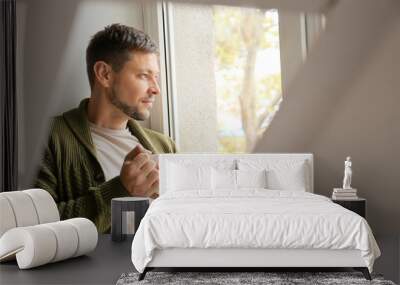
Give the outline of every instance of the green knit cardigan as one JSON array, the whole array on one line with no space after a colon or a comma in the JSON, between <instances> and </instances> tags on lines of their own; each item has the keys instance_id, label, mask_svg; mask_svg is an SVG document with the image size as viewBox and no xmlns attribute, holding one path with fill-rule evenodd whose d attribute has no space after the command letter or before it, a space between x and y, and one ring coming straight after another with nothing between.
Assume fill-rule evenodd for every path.
<instances>
[{"instance_id":1,"label":"green knit cardigan","mask_svg":"<svg viewBox=\"0 0 400 285\"><path fill-rule=\"evenodd\" d=\"M89 99L84 99L77 108L64 113L60 116L55 117L52 121L48 143L45 149L41 166L35 183L35 187L47 190L55 200L62 220L77 217L85 217L94 222L100 234L110 232L111 218L111 198L129 196L122 184L119 175L106 182L104 174L96 155L96 150L93 143L87 117L87 106ZM176 153L175 143L167 136L152 130L142 127L134 120L128 120L128 127L131 132L145 148L155 153Z\"/></svg>"}]
</instances>

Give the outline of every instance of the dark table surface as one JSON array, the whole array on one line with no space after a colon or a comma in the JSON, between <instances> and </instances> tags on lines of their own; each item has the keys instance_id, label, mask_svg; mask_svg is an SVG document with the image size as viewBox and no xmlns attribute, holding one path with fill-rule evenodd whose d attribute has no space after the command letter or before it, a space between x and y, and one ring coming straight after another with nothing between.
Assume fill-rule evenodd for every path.
<instances>
[{"instance_id":1,"label":"dark table surface","mask_svg":"<svg viewBox=\"0 0 400 285\"><path fill-rule=\"evenodd\" d=\"M131 272L135 271L130 257L132 237L122 242L111 242L111 235L99 235L99 241L95 250L87 255L79 257L45 265L31 269L25 270L19 270L16 261L4 263L0 263L0 285L17 284L115 284L122 273ZM387 238L377 235L377 241L382 252L382 256L378 258L374 266L374 272L382 274L388 279L398 283L400 275L400 254L400 236Z\"/></svg>"},{"instance_id":2,"label":"dark table surface","mask_svg":"<svg viewBox=\"0 0 400 285\"><path fill-rule=\"evenodd\" d=\"M16 261L0 263L0 285L11 284L115 284L122 273L135 271L131 259L131 249L132 237L122 242L111 242L111 235L100 235L96 249L90 253L86 255L54 263L47 264L42 266L30 269L20 270L17 265Z\"/></svg>"}]
</instances>

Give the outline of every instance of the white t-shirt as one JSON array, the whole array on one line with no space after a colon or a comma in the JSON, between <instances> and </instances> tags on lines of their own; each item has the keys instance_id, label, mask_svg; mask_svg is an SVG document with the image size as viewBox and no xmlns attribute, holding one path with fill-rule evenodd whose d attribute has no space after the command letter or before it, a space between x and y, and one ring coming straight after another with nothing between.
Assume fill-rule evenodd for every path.
<instances>
[{"instance_id":1,"label":"white t-shirt","mask_svg":"<svg viewBox=\"0 0 400 285\"><path fill-rule=\"evenodd\" d=\"M110 129L97 126L89 121L89 125L93 141L97 154L97 158L103 170L105 176L105 180L107 181L119 175L123 163L126 155L138 144L141 144L136 137L132 135L128 128L122 129Z\"/></svg>"}]
</instances>

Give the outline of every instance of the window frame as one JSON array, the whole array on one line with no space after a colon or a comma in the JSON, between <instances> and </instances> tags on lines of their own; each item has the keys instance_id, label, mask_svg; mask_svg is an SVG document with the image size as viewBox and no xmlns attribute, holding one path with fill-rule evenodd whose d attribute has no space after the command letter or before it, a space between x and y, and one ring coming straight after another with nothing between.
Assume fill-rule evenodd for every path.
<instances>
[{"instance_id":1,"label":"window frame","mask_svg":"<svg viewBox=\"0 0 400 285\"><path fill-rule=\"evenodd\" d=\"M176 106L176 97L175 71L173 63L175 59L174 50L174 37L172 28L173 24L173 19L172 15L171 4L166 1L143 1L142 5L143 9L143 21L144 31L154 39L158 45L159 49L160 73L160 85L161 89L160 100L156 100L149 121L150 128L170 136L178 145L179 139L177 135L178 125Z\"/></svg>"}]
</instances>

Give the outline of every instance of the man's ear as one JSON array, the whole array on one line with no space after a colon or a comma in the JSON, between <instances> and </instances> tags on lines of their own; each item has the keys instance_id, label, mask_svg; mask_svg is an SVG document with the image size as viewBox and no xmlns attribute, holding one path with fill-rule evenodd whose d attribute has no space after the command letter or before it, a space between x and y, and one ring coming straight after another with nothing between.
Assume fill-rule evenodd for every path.
<instances>
[{"instance_id":1,"label":"man's ear","mask_svg":"<svg viewBox=\"0 0 400 285\"><path fill-rule=\"evenodd\" d=\"M112 83L113 77L112 67L110 65L103 61L97 61L94 65L93 67L96 80L100 85L106 88L110 87Z\"/></svg>"}]
</instances>

